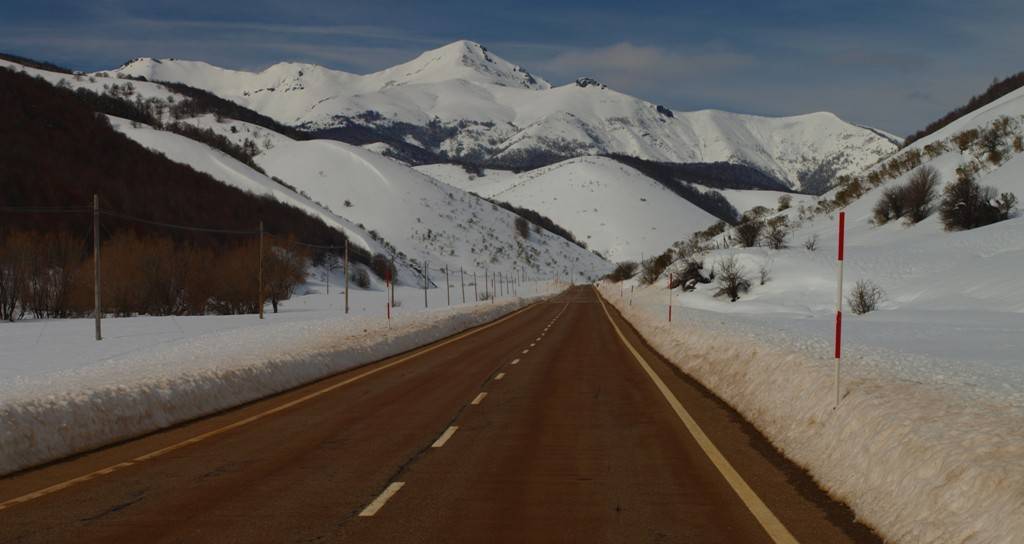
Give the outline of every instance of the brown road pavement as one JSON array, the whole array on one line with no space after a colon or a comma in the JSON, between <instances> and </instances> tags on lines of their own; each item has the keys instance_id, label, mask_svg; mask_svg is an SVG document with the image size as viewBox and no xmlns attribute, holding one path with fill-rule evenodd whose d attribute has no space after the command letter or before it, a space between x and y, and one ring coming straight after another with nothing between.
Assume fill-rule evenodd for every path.
<instances>
[{"instance_id":1,"label":"brown road pavement","mask_svg":"<svg viewBox=\"0 0 1024 544\"><path fill-rule=\"evenodd\" d=\"M0 510L0 542L709 542L772 542L770 535L702 448L616 333L592 288L579 288L415 357L396 357L219 415L0 480L0 503L121 463L132 464ZM609 308L623 334L783 527L799 542L877 542L843 505L833 502L730 408L662 360ZM330 391L225 431L218 430L326 389ZM212 432L203 440L142 461L139 456Z\"/></svg>"}]
</instances>

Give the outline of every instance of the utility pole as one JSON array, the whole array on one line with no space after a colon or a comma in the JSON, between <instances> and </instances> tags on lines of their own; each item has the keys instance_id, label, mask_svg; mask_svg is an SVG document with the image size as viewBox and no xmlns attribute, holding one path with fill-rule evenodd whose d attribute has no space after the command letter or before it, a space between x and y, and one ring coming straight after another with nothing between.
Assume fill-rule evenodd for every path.
<instances>
[{"instance_id":1,"label":"utility pole","mask_svg":"<svg viewBox=\"0 0 1024 544\"><path fill-rule=\"evenodd\" d=\"M466 300L464 276L464 270L462 266L460 266L460 279L462 298L462 303L465 304Z\"/></svg>"},{"instance_id":2,"label":"utility pole","mask_svg":"<svg viewBox=\"0 0 1024 544\"><path fill-rule=\"evenodd\" d=\"M449 269L447 263L445 266L446 296L447 294L447 305L450 306L451 302L450 290L451 286L449 279Z\"/></svg>"},{"instance_id":3,"label":"utility pole","mask_svg":"<svg viewBox=\"0 0 1024 544\"><path fill-rule=\"evenodd\" d=\"M349 283L350 279L349 268L349 243L347 238L345 242L344 265L344 308L345 314L349 314Z\"/></svg>"},{"instance_id":4,"label":"utility pole","mask_svg":"<svg viewBox=\"0 0 1024 544\"><path fill-rule=\"evenodd\" d=\"M95 339L98 341L102 340L101 321L101 294L100 290L101 284L100 241L100 233L99 214L100 214L98 194L94 194L93 212L94 224L94 305L95 331Z\"/></svg>"},{"instance_id":5,"label":"utility pole","mask_svg":"<svg viewBox=\"0 0 1024 544\"><path fill-rule=\"evenodd\" d=\"M259 227L259 247L258 286L258 297L259 319L264 319L264 304L263 281L263 239L264 231L263 222L260 220Z\"/></svg>"}]
</instances>

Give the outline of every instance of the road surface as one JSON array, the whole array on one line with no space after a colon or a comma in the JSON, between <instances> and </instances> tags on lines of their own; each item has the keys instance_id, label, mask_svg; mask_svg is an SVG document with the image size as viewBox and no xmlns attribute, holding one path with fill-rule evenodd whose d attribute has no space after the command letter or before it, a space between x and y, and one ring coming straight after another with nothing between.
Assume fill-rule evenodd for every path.
<instances>
[{"instance_id":1,"label":"road surface","mask_svg":"<svg viewBox=\"0 0 1024 544\"><path fill-rule=\"evenodd\" d=\"M878 542L877 537L783 457L738 414L649 349L630 326L589 287L576 287L560 296L436 344L217 415L0 480L0 542L488 542L814 542Z\"/></svg>"}]
</instances>

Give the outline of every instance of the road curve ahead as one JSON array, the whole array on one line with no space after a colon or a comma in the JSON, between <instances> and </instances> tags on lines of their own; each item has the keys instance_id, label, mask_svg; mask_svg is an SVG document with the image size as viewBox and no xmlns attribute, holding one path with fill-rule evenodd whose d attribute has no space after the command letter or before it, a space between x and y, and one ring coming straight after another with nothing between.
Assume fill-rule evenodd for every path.
<instances>
[{"instance_id":1,"label":"road curve ahead","mask_svg":"<svg viewBox=\"0 0 1024 544\"><path fill-rule=\"evenodd\" d=\"M589 287L577 287L558 297L444 341L221 414L0 480L0 542L351 542L355 543L486 542L730 542L878 542L845 506L830 499L735 412L651 351L626 322Z\"/></svg>"}]
</instances>

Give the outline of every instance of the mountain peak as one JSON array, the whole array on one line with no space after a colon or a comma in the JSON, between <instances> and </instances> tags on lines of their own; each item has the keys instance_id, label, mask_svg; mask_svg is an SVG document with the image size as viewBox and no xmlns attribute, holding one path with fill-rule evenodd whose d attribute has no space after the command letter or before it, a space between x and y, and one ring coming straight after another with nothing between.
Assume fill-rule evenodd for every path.
<instances>
[{"instance_id":1,"label":"mountain peak","mask_svg":"<svg viewBox=\"0 0 1024 544\"><path fill-rule=\"evenodd\" d=\"M550 84L542 79L531 74L521 67L505 60L492 53L481 44L468 40L459 40L436 49L426 51L411 61L385 70L371 76L387 80L384 86L389 86L422 83L434 83L458 79L481 83L538 90L550 88Z\"/></svg>"}]
</instances>

